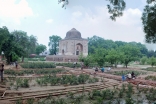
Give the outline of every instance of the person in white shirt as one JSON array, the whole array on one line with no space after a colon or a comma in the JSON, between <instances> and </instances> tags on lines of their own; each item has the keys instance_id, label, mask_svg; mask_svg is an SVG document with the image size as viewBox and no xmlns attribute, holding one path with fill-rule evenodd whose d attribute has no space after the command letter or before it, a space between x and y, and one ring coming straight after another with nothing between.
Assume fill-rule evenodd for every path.
<instances>
[{"instance_id":1,"label":"person in white shirt","mask_svg":"<svg viewBox=\"0 0 156 104\"><path fill-rule=\"evenodd\" d=\"M110 67L106 70L110 71L112 69Z\"/></svg>"},{"instance_id":2,"label":"person in white shirt","mask_svg":"<svg viewBox=\"0 0 156 104\"><path fill-rule=\"evenodd\" d=\"M132 77L130 73L128 74L127 75L128 79L131 79Z\"/></svg>"}]
</instances>

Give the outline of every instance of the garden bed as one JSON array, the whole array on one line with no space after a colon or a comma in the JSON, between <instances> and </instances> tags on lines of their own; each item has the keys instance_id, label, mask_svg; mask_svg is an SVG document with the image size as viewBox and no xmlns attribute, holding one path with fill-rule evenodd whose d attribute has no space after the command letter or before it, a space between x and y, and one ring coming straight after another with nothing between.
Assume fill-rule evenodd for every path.
<instances>
[{"instance_id":1,"label":"garden bed","mask_svg":"<svg viewBox=\"0 0 156 104\"><path fill-rule=\"evenodd\" d=\"M48 75L52 74L63 73L68 72L64 69L60 68L53 68L47 69L48 68L44 69L31 69L23 70L17 71L19 70L14 70L8 69L4 71L4 74L14 76L19 76L28 75L35 74L39 75L44 74L50 74Z\"/></svg>"},{"instance_id":2,"label":"garden bed","mask_svg":"<svg viewBox=\"0 0 156 104\"><path fill-rule=\"evenodd\" d=\"M156 81L156 76L153 76L149 75L151 76L146 76L145 79L146 80Z\"/></svg>"},{"instance_id":3,"label":"garden bed","mask_svg":"<svg viewBox=\"0 0 156 104\"><path fill-rule=\"evenodd\" d=\"M26 62L28 63L23 63L19 65L23 68L27 68L28 70L28 68L33 69L40 68L38 69L47 68L56 68L56 65L54 63L50 62L46 63L48 62Z\"/></svg>"},{"instance_id":4,"label":"garden bed","mask_svg":"<svg viewBox=\"0 0 156 104\"><path fill-rule=\"evenodd\" d=\"M147 68L142 68L142 70L149 71L151 71L156 72L156 67L149 67Z\"/></svg>"},{"instance_id":5,"label":"garden bed","mask_svg":"<svg viewBox=\"0 0 156 104\"><path fill-rule=\"evenodd\" d=\"M142 88L138 88L140 87L134 88L131 84L125 85L124 84L120 87L122 88L114 87L114 89L94 90L87 93L84 92L85 90L80 93L79 94L71 91L66 93L66 96L62 97L54 97L50 95L43 99L38 100L36 103L43 104L78 104L151 104L155 103L156 95L155 97L156 91L156 90L151 88L152 89ZM32 98L30 98L26 100L26 102L30 101L35 102L35 100ZM18 102L22 102L19 98Z\"/></svg>"},{"instance_id":6,"label":"garden bed","mask_svg":"<svg viewBox=\"0 0 156 104\"><path fill-rule=\"evenodd\" d=\"M33 79L31 78L27 78L23 77L25 78L15 77L10 77L6 78L7 82L10 86L10 89L14 90L18 90L20 88L29 88L37 86L63 86L76 85L83 84L94 83L99 82L99 79L98 78L94 78L93 76L93 78L88 75L84 74L77 75L67 74L68 75L64 74L60 75L53 74L51 75L46 75L38 77L34 77Z\"/></svg>"},{"instance_id":7,"label":"garden bed","mask_svg":"<svg viewBox=\"0 0 156 104\"><path fill-rule=\"evenodd\" d=\"M136 76L141 75L143 75L147 73L142 71L128 70L123 70L125 71L120 71L106 72L106 73L120 76L125 75L127 75L129 72L131 74L133 71Z\"/></svg>"}]
</instances>

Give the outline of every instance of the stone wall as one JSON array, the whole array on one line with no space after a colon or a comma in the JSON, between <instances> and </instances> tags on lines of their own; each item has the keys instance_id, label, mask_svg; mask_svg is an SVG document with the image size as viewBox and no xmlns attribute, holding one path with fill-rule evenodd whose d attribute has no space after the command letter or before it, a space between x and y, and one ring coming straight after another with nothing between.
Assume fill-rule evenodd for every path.
<instances>
[{"instance_id":1,"label":"stone wall","mask_svg":"<svg viewBox=\"0 0 156 104\"><path fill-rule=\"evenodd\" d=\"M68 61L73 62L78 62L78 56L74 55L73 56L71 55L49 55L47 56L46 57L46 61L50 61L59 62L70 62Z\"/></svg>"}]
</instances>

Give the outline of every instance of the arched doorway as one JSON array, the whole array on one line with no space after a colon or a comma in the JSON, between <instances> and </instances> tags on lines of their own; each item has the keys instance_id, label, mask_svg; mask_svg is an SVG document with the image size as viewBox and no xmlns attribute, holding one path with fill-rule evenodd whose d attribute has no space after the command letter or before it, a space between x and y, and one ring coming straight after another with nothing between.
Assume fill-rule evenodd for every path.
<instances>
[{"instance_id":1,"label":"arched doorway","mask_svg":"<svg viewBox=\"0 0 156 104\"><path fill-rule=\"evenodd\" d=\"M76 55L81 55L79 54L83 53L83 45L81 43L77 43L79 44L76 44Z\"/></svg>"}]
</instances>

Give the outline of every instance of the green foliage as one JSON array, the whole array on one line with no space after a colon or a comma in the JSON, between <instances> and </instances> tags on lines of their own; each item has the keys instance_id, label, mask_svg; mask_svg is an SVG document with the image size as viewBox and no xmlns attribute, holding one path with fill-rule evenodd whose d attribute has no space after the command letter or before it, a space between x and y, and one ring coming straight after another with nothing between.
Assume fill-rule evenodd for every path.
<instances>
[{"instance_id":1,"label":"green foliage","mask_svg":"<svg viewBox=\"0 0 156 104\"><path fill-rule=\"evenodd\" d=\"M19 57L22 57L22 61L25 59L23 58L29 55L27 54L30 54L35 48L36 42L37 44L37 40L33 35L29 36L31 37L27 36L27 33L23 31L18 31L16 30L10 33L9 32L5 26L4 30L2 29L0 29L0 30L5 37L5 38L2 42L1 40L0 47L1 50L0 51L3 51L9 65L11 63L9 62L17 61ZM3 45L2 43L3 41Z\"/></svg>"},{"instance_id":2,"label":"green foliage","mask_svg":"<svg viewBox=\"0 0 156 104\"><path fill-rule=\"evenodd\" d=\"M62 66L67 67L74 68L74 67L73 63L56 63L56 66ZM80 67L82 66L78 63L74 66L79 67Z\"/></svg>"},{"instance_id":3,"label":"green foliage","mask_svg":"<svg viewBox=\"0 0 156 104\"><path fill-rule=\"evenodd\" d=\"M147 0L147 3L149 3L145 6L144 11L142 15L142 22L145 34L147 35L145 35L146 41L146 42L151 43L151 42L156 43L156 38L155 33L156 35L156 15L155 17L156 13L156 3L155 5L156 1L154 0Z\"/></svg>"},{"instance_id":4,"label":"green foliage","mask_svg":"<svg viewBox=\"0 0 156 104\"><path fill-rule=\"evenodd\" d=\"M141 55L141 53L139 49L139 48L136 47L131 45L124 45L126 46L121 46L120 49L120 51L122 54L120 58L121 58L121 62L124 63L125 66L128 67L126 66L130 63L129 62L138 60L138 59Z\"/></svg>"},{"instance_id":5,"label":"green foliage","mask_svg":"<svg viewBox=\"0 0 156 104\"><path fill-rule=\"evenodd\" d=\"M25 62L32 61L45 61L47 60L43 57L39 57L41 58L25 58L25 59L29 60Z\"/></svg>"},{"instance_id":6,"label":"green foliage","mask_svg":"<svg viewBox=\"0 0 156 104\"><path fill-rule=\"evenodd\" d=\"M118 17L119 17L123 15L123 13L122 13L124 10L126 6L126 4L124 0L107 0L111 3L107 5L108 11L111 15L110 18L115 21L117 16Z\"/></svg>"},{"instance_id":7,"label":"green foliage","mask_svg":"<svg viewBox=\"0 0 156 104\"><path fill-rule=\"evenodd\" d=\"M134 104L134 100L131 98L126 98L126 102L125 100L126 104Z\"/></svg>"},{"instance_id":8,"label":"green foliage","mask_svg":"<svg viewBox=\"0 0 156 104\"><path fill-rule=\"evenodd\" d=\"M110 63L111 63L111 65L115 64L115 67L117 67L117 63L121 60L121 56L120 52L114 49L110 49L112 50L109 50L107 55L106 56L107 61Z\"/></svg>"},{"instance_id":9,"label":"green foliage","mask_svg":"<svg viewBox=\"0 0 156 104\"><path fill-rule=\"evenodd\" d=\"M14 70L9 70L9 69L4 71L5 74L15 76L21 76L25 74L29 75L30 74L39 74L37 75L44 74L55 74L63 72L66 72L64 71L66 70L62 69L56 68L58 69L35 69L31 70L33 69L26 70L22 70L18 71Z\"/></svg>"},{"instance_id":10,"label":"green foliage","mask_svg":"<svg viewBox=\"0 0 156 104\"><path fill-rule=\"evenodd\" d=\"M145 77L145 80L149 80L156 81L156 76L149 76Z\"/></svg>"},{"instance_id":11,"label":"green foliage","mask_svg":"<svg viewBox=\"0 0 156 104\"><path fill-rule=\"evenodd\" d=\"M150 89L150 93L147 93L146 95L147 101L148 99L151 103L151 101L155 101L156 97L155 94L156 96L156 90L154 89Z\"/></svg>"},{"instance_id":12,"label":"green foliage","mask_svg":"<svg viewBox=\"0 0 156 104\"><path fill-rule=\"evenodd\" d=\"M92 54L92 56L95 62L97 62L97 63L101 68L103 66L106 60L107 50L106 50L102 48L98 48L97 51L96 49L94 54Z\"/></svg>"},{"instance_id":13,"label":"green foliage","mask_svg":"<svg viewBox=\"0 0 156 104\"><path fill-rule=\"evenodd\" d=\"M150 59L149 57L149 64L153 67L155 64L156 66L156 58L155 57L151 57Z\"/></svg>"},{"instance_id":14,"label":"green foliage","mask_svg":"<svg viewBox=\"0 0 156 104\"><path fill-rule=\"evenodd\" d=\"M141 58L140 61L142 65L146 64L148 58L145 56Z\"/></svg>"},{"instance_id":15,"label":"green foliage","mask_svg":"<svg viewBox=\"0 0 156 104\"><path fill-rule=\"evenodd\" d=\"M29 98L28 100L27 98L27 104L34 104L34 99L33 98Z\"/></svg>"},{"instance_id":16,"label":"green foliage","mask_svg":"<svg viewBox=\"0 0 156 104\"><path fill-rule=\"evenodd\" d=\"M20 64L21 66L21 67L25 68L29 68L34 69L39 68L43 69L41 68L55 68L56 67L54 63L49 63L51 62L47 63L49 62L27 62L29 63L24 63Z\"/></svg>"},{"instance_id":17,"label":"green foliage","mask_svg":"<svg viewBox=\"0 0 156 104\"><path fill-rule=\"evenodd\" d=\"M47 98L43 99L41 99L35 103L42 104L75 104L108 104L119 104L125 102L125 104L141 104L145 101L148 101L149 104L154 104L156 97L156 90L153 88L150 89L146 88L140 88L133 90L133 86L130 84L126 85L122 85L122 86L121 90L120 88L99 90L93 90L90 92L86 93L86 95L85 96L83 91L82 94L74 94L74 92L68 92L66 96L66 98L55 98L57 99L51 98L49 95ZM138 97L138 91L139 91L141 95L139 99Z\"/></svg>"},{"instance_id":18,"label":"green foliage","mask_svg":"<svg viewBox=\"0 0 156 104\"><path fill-rule=\"evenodd\" d=\"M22 99L20 98L21 99L17 99L16 104L22 104Z\"/></svg>"},{"instance_id":19,"label":"green foliage","mask_svg":"<svg viewBox=\"0 0 156 104\"><path fill-rule=\"evenodd\" d=\"M49 37L49 41L50 41L48 45L50 48L49 50L51 55L54 55L55 53L55 56L58 51L57 48L59 45L59 40L61 40L61 37L56 35L53 35Z\"/></svg>"},{"instance_id":20,"label":"green foliage","mask_svg":"<svg viewBox=\"0 0 156 104\"><path fill-rule=\"evenodd\" d=\"M38 78L36 81L38 84L42 86L45 85L51 84L52 86L55 85L61 85L59 84L66 85L74 85L83 84L88 82L89 83L93 83L98 82L98 79L96 78L89 78L89 75L81 74L79 76L71 75L63 75L60 77L55 76L57 75L51 75L45 76L41 78ZM93 80L92 81L92 82L89 81Z\"/></svg>"},{"instance_id":21,"label":"green foliage","mask_svg":"<svg viewBox=\"0 0 156 104\"><path fill-rule=\"evenodd\" d=\"M15 89L18 90L19 87L28 88L29 86L29 80L27 79L23 79L17 78L16 81Z\"/></svg>"},{"instance_id":22,"label":"green foliage","mask_svg":"<svg viewBox=\"0 0 156 104\"><path fill-rule=\"evenodd\" d=\"M7 42L7 38L8 39L10 34L8 29L6 28L8 27L2 26L4 27L0 28L0 54L2 50L1 50L3 43L5 43L6 40Z\"/></svg>"},{"instance_id":23,"label":"green foliage","mask_svg":"<svg viewBox=\"0 0 156 104\"><path fill-rule=\"evenodd\" d=\"M38 55L46 50L47 48L45 45L41 44L40 44L36 46L36 54Z\"/></svg>"},{"instance_id":24,"label":"green foliage","mask_svg":"<svg viewBox=\"0 0 156 104\"><path fill-rule=\"evenodd\" d=\"M150 67L146 68L141 69L143 70L156 72L156 67Z\"/></svg>"}]
</instances>

